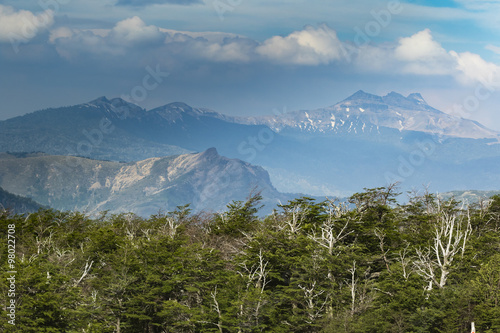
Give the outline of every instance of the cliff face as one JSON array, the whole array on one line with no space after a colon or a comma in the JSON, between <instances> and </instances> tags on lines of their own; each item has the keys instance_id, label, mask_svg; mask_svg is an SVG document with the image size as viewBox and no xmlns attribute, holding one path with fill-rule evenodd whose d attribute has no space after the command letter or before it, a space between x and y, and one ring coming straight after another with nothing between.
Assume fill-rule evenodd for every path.
<instances>
[{"instance_id":1,"label":"cliff face","mask_svg":"<svg viewBox=\"0 0 500 333\"><path fill-rule=\"evenodd\" d=\"M201 153L154 158L128 163L95 160L77 157L30 154L20 157L7 154L0 154L0 186L11 193L32 198L41 204L62 210L80 210L90 213L107 210L113 213L132 212L145 216L156 213L160 210L172 210L177 206L189 203L196 212L204 209L215 210L223 209L231 200L243 200L254 190L262 191L264 202L274 206L279 200L287 200L272 185L266 171L260 167L235 159L230 159L219 155L214 147Z\"/></svg>"}]
</instances>

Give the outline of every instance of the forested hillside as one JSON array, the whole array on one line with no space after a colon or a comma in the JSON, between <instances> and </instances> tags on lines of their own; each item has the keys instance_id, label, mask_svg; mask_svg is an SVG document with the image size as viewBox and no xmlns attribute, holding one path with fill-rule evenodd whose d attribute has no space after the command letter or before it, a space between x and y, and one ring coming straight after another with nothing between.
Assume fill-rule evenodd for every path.
<instances>
[{"instance_id":1,"label":"forested hillside","mask_svg":"<svg viewBox=\"0 0 500 333\"><path fill-rule=\"evenodd\" d=\"M7 209L13 213L34 212L41 208L42 206L36 202L29 198L24 197L15 195L6 191L0 186L0 210Z\"/></svg>"},{"instance_id":2,"label":"forested hillside","mask_svg":"<svg viewBox=\"0 0 500 333\"><path fill-rule=\"evenodd\" d=\"M265 218L258 218L259 196L229 204L225 213L192 215L186 205L168 213L160 213L144 219L131 214L111 215L104 213L96 220L74 212L42 211L25 216L2 214L0 220L1 236L15 225L16 249L16 327L7 323L7 285L2 282L0 322L7 332L296 332L470 332L470 323L475 321L477 332L500 332L500 196L494 196L490 201L467 207L453 200L441 201L431 194L413 194L406 205L396 204L397 187L389 187L368 189L351 197L348 202L328 201L318 202L306 197L290 201ZM7 236L1 243L2 280L7 279Z\"/></svg>"}]
</instances>

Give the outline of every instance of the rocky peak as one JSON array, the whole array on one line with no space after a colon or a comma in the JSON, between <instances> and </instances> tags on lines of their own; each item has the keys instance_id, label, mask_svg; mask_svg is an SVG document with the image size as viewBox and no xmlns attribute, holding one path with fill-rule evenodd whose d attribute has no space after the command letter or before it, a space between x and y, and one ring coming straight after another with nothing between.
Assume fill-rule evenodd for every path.
<instances>
[{"instance_id":1,"label":"rocky peak","mask_svg":"<svg viewBox=\"0 0 500 333\"><path fill-rule=\"evenodd\" d=\"M155 113L162 117L162 118L171 122L175 122L179 119L183 119L185 115L199 119L201 117L209 117L232 122L234 121L234 117L227 116L211 110L204 108L194 108L184 103L180 102L173 102L160 107L154 109L148 112Z\"/></svg>"},{"instance_id":2,"label":"rocky peak","mask_svg":"<svg viewBox=\"0 0 500 333\"><path fill-rule=\"evenodd\" d=\"M427 103L421 95L420 93L413 93L408 95L407 99L411 100L415 100L418 104L428 105Z\"/></svg>"},{"instance_id":3,"label":"rocky peak","mask_svg":"<svg viewBox=\"0 0 500 333\"><path fill-rule=\"evenodd\" d=\"M340 104L352 105L375 104L385 104L385 105L417 110L429 109L428 105L423 98L420 93L412 93L406 97L398 93L393 91L384 96L380 96L367 93L362 90L360 90L355 93L341 102Z\"/></svg>"},{"instance_id":4,"label":"rocky peak","mask_svg":"<svg viewBox=\"0 0 500 333\"><path fill-rule=\"evenodd\" d=\"M220 157L220 156L217 151L216 148L212 147L205 150L205 151L198 154L199 157L205 159L209 159L216 158Z\"/></svg>"},{"instance_id":5,"label":"rocky peak","mask_svg":"<svg viewBox=\"0 0 500 333\"><path fill-rule=\"evenodd\" d=\"M139 117L144 111L142 108L121 98L114 98L110 100L103 96L102 96L86 104L88 106L94 107L106 110L107 112L111 112L115 114L121 118L135 117Z\"/></svg>"},{"instance_id":6,"label":"rocky peak","mask_svg":"<svg viewBox=\"0 0 500 333\"><path fill-rule=\"evenodd\" d=\"M381 103L383 102L382 97L364 92L363 90L358 90L357 92L352 95L341 102L341 103L346 102L356 102L373 103L373 102L377 103Z\"/></svg>"},{"instance_id":7,"label":"rocky peak","mask_svg":"<svg viewBox=\"0 0 500 333\"><path fill-rule=\"evenodd\" d=\"M396 92L392 91L390 93L383 97L382 98L385 104L396 105L404 103L408 101L404 96Z\"/></svg>"},{"instance_id":8,"label":"rocky peak","mask_svg":"<svg viewBox=\"0 0 500 333\"><path fill-rule=\"evenodd\" d=\"M195 116L195 117L199 116L200 112L199 111L184 103L180 102L173 102L154 109L148 112L157 114L164 119L170 122L174 122L178 120L178 119L182 119L184 115Z\"/></svg>"},{"instance_id":9,"label":"rocky peak","mask_svg":"<svg viewBox=\"0 0 500 333\"><path fill-rule=\"evenodd\" d=\"M422 109L423 106L426 106L426 104L424 105L417 100L413 98L409 98L405 97L402 95L393 91L386 95L387 96L382 97L384 103L388 105L388 106L392 106L412 110L418 110Z\"/></svg>"},{"instance_id":10,"label":"rocky peak","mask_svg":"<svg viewBox=\"0 0 500 333\"><path fill-rule=\"evenodd\" d=\"M161 107L165 110L177 110L183 112L193 112L194 110L193 108L185 103L181 102L173 102Z\"/></svg>"},{"instance_id":11,"label":"rocky peak","mask_svg":"<svg viewBox=\"0 0 500 333\"><path fill-rule=\"evenodd\" d=\"M105 96L101 96L89 102L88 104L97 105L110 104L110 102Z\"/></svg>"}]
</instances>

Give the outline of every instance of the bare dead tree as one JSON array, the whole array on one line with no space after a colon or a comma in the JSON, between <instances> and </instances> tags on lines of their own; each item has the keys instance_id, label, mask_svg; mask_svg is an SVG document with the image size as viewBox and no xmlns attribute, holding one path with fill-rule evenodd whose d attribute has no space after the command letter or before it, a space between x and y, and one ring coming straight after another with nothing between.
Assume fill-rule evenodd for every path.
<instances>
[{"instance_id":1,"label":"bare dead tree","mask_svg":"<svg viewBox=\"0 0 500 333\"><path fill-rule=\"evenodd\" d=\"M337 243L354 231L347 231L349 223L349 218L344 222L340 220L347 210L346 206L343 204L336 205L334 201L329 200L329 213L327 218L320 227L321 235L317 235L315 231L310 235L307 236L314 241L322 247L326 248L329 255L332 255ZM342 223L343 225L337 233L337 231Z\"/></svg>"},{"instance_id":2,"label":"bare dead tree","mask_svg":"<svg viewBox=\"0 0 500 333\"><path fill-rule=\"evenodd\" d=\"M80 278L75 284L75 286L78 286L83 279L87 276L91 269L94 262L95 261L91 261L90 264L88 260L87 261L84 268L82 270L82 274Z\"/></svg>"},{"instance_id":3,"label":"bare dead tree","mask_svg":"<svg viewBox=\"0 0 500 333\"><path fill-rule=\"evenodd\" d=\"M397 195L396 193L401 183L402 182L399 181L391 183L390 184L386 186L386 190L382 192L382 196L383 202L382 200L383 205L387 205L389 204L389 200L393 195Z\"/></svg>"},{"instance_id":4,"label":"bare dead tree","mask_svg":"<svg viewBox=\"0 0 500 333\"><path fill-rule=\"evenodd\" d=\"M413 270L410 265L411 263L411 259L407 257L409 250L409 243L407 243L404 249L399 251L397 260L401 263L402 269L402 273L405 280L407 280L413 271Z\"/></svg>"},{"instance_id":5,"label":"bare dead tree","mask_svg":"<svg viewBox=\"0 0 500 333\"><path fill-rule=\"evenodd\" d=\"M346 282L349 286L350 287L351 299L351 316L354 316L356 309L356 290L358 279L356 279L356 262L354 259L352 268L347 271L352 274L351 275L351 280Z\"/></svg>"},{"instance_id":6,"label":"bare dead tree","mask_svg":"<svg viewBox=\"0 0 500 333\"><path fill-rule=\"evenodd\" d=\"M252 265L249 269L245 261L239 265L244 269L245 273L238 271L239 275L247 278L247 291L252 283L255 283L255 288L259 289L261 293L263 293L266 285L271 281L267 281L268 271L266 269L269 262L265 260L262 253L262 249L259 249L258 259L258 263L256 265Z\"/></svg>"},{"instance_id":7,"label":"bare dead tree","mask_svg":"<svg viewBox=\"0 0 500 333\"><path fill-rule=\"evenodd\" d=\"M329 299L329 295L322 301L318 299L321 295L325 293L325 290L316 290L316 281L313 281L309 287L300 285L299 283L298 287L303 291L307 312L308 310L308 320L305 321L311 324L316 320L321 317L324 310L325 306Z\"/></svg>"},{"instance_id":8,"label":"bare dead tree","mask_svg":"<svg viewBox=\"0 0 500 333\"><path fill-rule=\"evenodd\" d=\"M53 247L53 240L52 242L53 231L51 230L48 237L38 236L35 237L35 241L37 248L37 254L43 253L42 252L43 250L47 248L47 249Z\"/></svg>"},{"instance_id":9,"label":"bare dead tree","mask_svg":"<svg viewBox=\"0 0 500 333\"><path fill-rule=\"evenodd\" d=\"M258 292L258 297L257 301L254 305L253 310L247 309L244 308L243 304L240 305L240 316L244 316L244 314L249 312L255 319L255 324L258 325L259 316L261 308L263 304L263 296L265 288L270 282L267 277L268 277L268 271L267 267L269 263L264 257L262 253L262 249L259 249L258 262L250 267L247 266L246 262L244 262L239 265L244 271L236 271L241 276L247 279L246 290L247 295L250 291L250 287L253 286Z\"/></svg>"},{"instance_id":10,"label":"bare dead tree","mask_svg":"<svg viewBox=\"0 0 500 333\"><path fill-rule=\"evenodd\" d=\"M304 213L299 205L293 207L289 213L289 217L284 220L285 226L286 227L288 227L288 232L291 234L297 234L302 228L302 224L304 217Z\"/></svg>"},{"instance_id":11,"label":"bare dead tree","mask_svg":"<svg viewBox=\"0 0 500 333\"><path fill-rule=\"evenodd\" d=\"M211 292L211 296L213 301L213 307L218 316L218 322L214 324L218 327L220 333L224 332L223 331L222 324L222 313L220 309L219 304L217 300L217 285L214 290L214 292Z\"/></svg>"},{"instance_id":12,"label":"bare dead tree","mask_svg":"<svg viewBox=\"0 0 500 333\"><path fill-rule=\"evenodd\" d=\"M431 255L431 251L427 249L428 250L416 249L417 256L417 260L414 264L416 272L421 276L427 281L428 285L425 289L429 291L433 289L433 284L439 285L439 281L437 279L435 270L438 268L434 260Z\"/></svg>"},{"instance_id":13,"label":"bare dead tree","mask_svg":"<svg viewBox=\"0 0 500 333\"><path fill-rule=\"evenodd\" d=\"M151 236L150 235L151 229L141 229L141 231L144 235L149 242L151 240Z\"/></svg>"},{"instance_id":14,"label":"bare dead tree","mask_svg":"<svg viewBox=\"0 0 500 333\"><path fill-rule=\"evenodd\" d=\"M384 232L377 228L375 228L374 233L375 235L379 240L380 241L379 246L381 250L383 260L389 273L391 273L390 267L389 266L389 262L387 258L387 253L390 251L384 249L385 242L384 241L386 235Z\"/></svg>"},{"instance_id":15,"label":"bare dead tree","mask_svg":"<svg viewBox=\"0 0 500 333\"><path fill-rule=\"evenodd\" d=\"M165 225L167 232L168 236L173 239L174 238L181 223L180 222L178 219L171 217L167 217L167 220Z\"/></svg>"},{"instance_id":16,"label":"bare dead tree","mask_svg":"<svg viewBox=\"0 0 500 333\"><path fill-rule=\"evenodd\" d=\"M455 258L458 253L464 254L467 242L472 232L470 213L468 209L464 212L463 208L460 212L444 210L438 201L437 210L437 219L433 225L434 233L433 243L426 249L420 249L416 250L417 258L415 262L415 266L417 273L425 278L429 283L428 290L432 289L434 284L439 288L444 288L449 274L451 270L451 266Z\"/></svg>"},{"instance_id":17,"label":"bare dead tree","mask_svg":"<svg viewBox=\"0 0 500 333\"><path fill-rule=\"evenodd\" d=\"M126 228L125 227L126 233L128 240L132 242L133 241L135 237L135 233L127 227Z\"/></svg>"},{"instance_id":18,"label":"bare dead tree","mask_svg":"<svg viewBox=\"0 0 500 333\"><path fill-rule=\"evenodd\" d=\"M94 289L93 289L91 293L91 297L93 302L95 303L97 301L97 297L98 291Z\"/></svg>"}]
</instances>

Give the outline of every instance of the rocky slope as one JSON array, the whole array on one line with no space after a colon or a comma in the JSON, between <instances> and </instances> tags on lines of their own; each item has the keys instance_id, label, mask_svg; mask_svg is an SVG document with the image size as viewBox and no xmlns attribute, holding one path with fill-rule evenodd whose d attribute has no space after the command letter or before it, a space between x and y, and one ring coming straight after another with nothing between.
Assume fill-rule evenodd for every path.
<instances>
[{"instance_id":1,"label":"rocky slope","mask_svg":"<svg viewBox=\"0 0 500 333\"><path fill-rule=\"evenodd\" d=\"M462 202L466 204L480 204L484 205L488 203L490 198L496 195L500 195L500 190L488 191L466 190L458 191L453 191L449 192L439 193L438 196L443 199L449 199L453 198L458 201Z\"/></svg>"},{"instance_id":2,"label":"rocky slope","mask_svg":"<svg viewBox=\"0 0 500 333\"><path fill-rule=\"evenodd\" d=\"M42 204L61 210L77 210L93 213L107 210L113 213L132 212L145 216L156 213L160 210L166 211L173 210L177 206L190 203L194 210L220 210L233 200L244 200L253 191L261 191L264 198L263 203L268 205L268 212L281 200L286 201L289 197L276 191L264 169L239 160L221 157L213 147L201 153L151 158L137 162L125 163L95 160L77 157L30 154L23 157L17 157L10 154L0 154L0 186L12 193L32 198Z\"/></svg>"}]
</instances>

